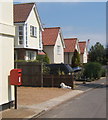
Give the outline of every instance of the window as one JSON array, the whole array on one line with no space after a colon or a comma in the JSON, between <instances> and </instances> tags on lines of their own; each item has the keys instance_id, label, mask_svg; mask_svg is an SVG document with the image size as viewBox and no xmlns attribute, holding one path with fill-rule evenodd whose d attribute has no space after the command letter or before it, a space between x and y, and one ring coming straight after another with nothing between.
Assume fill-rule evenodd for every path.
<instances>
[{"instance_id":1,"label":"window","mask_svg":"<svg viewBox=\"0 0 108 120\"><path fill-rule=\"evenodd\" d=\"M42 34L40 30L39 35L39 48L43 47L42 46Z\"/></svg>"},{"instance_id":2,"label":"window","mask_svg":"<svg viewBox=\"0 0 108 120\"><path fill-rule=\"evenodd\" d=\"M58 44L57 46L57 54L60 55L61 53L61 48Z\"/></svg>"},{"instance_id":3,"label":"window","mask_svg":"<svg viewBox=\"0 0 108 120\"><path fill-rule=\"evenodd\" d=\"M31 26L30 27L30 35L33 37L37 37L37 27Z\"/></svg>"},{"instance_id":4,"label":"window","mask_svg":"<svg viewBox=\"0 0 108 120\"><path fill-rule=\"evenodd\" d=\"M23 26L19 26L19 44L23 44Z\"/></svg>"},{"instance_id":5,"label":"window","mask_svg":"<svg viewBox=\"0 0 108 120\"><path fill-rule=\"evenodd\" d=\"M28 33L27 34L28 27L27 29L27 24L25 25L25 29L26 33L25 31L26 37L25 36L26 40L26 47L28 47L28 35L27 37Z\"/></svg>"},{"instance_id":6,"label":"window","mask_svg":"<svg viewBox=\"0 0 108 120\"><path fill-rule=\"evenodd\" d=\"M35 60L36 58L36 52L32 51L27 51L27 57L28 59L26 60Z\"/></svg>"}]
</instances>

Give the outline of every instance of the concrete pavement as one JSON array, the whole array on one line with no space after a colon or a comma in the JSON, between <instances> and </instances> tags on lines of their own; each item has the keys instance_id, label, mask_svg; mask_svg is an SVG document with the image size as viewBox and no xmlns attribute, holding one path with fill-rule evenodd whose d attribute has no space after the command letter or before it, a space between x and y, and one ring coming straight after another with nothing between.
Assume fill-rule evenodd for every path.
<instances>
[{"instance_id":1,"label":"concrete pavement","mask_svg":"<svg viewBox=\"0 0 108 120\"><path fill-rule=\"evenodd\" d=\"M41 104L32 105L26 106L28 105L24 106L18 106L20 107L16 110L12 108L13 109L6 110L2 112L2 118L22 118L22 119L24 118L29 119L35 116L35 117L40 115L41 113L51 109L56 106L74 97L76 97L76 96L88 91L89 90L93 89L91 88L84 90L72 90L72 91L65 94L56 98L51 99L45 102L39 103Z\"/></svg>"},{"instance_id":2,"label":"concrete pavement","mask_svg":"<svg viewBox=\"0 0 108 120\"><path fill-rule=\"evenodd\" d=\"M71 98L83 93L83 91L79 90L71 90L73 91L69 92L62 96L55 98L49 100L40 104L28 106L18 106L20 107L16 110L12 108L13 109L6 110L2 112L2 118L29 118L27 119L34 117L34 116L38 116L39 114L52 108L55 106L56 106L70 99L71 99Z\"/></svg>"}]
</instances>

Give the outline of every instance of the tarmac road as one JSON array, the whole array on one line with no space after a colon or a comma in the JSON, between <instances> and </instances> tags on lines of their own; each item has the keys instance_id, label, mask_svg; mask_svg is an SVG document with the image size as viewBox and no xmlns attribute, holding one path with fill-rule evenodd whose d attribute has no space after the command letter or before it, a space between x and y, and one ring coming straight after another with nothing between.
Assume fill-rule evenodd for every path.
<instances>
[{"instance_id":1,"label":"tarmac road","mask_svg":"<svg viewBox=\"0 0 108 120\"><path fill-rule=\"evenodd\" d=\"M99 85L101 82L101 85L96 88L89 91L81 95L70 100L63 104L58 106L51 110L46 112L46 113L40 116L39 118L106 118L106 85L105 80L103 84L102 82L104 81L100 82L99 81Z\"/></svg>"}]
</instances>

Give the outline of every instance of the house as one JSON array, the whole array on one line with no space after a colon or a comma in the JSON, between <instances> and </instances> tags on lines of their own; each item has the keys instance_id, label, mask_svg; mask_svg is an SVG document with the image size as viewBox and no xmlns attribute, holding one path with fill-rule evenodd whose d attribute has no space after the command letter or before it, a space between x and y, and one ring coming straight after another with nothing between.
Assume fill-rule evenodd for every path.
<instances>
[{"instance_id":1,"label":"house","mask_svg":"<svg viewBox=\"0 0 108 120\"><path fill-rule=\"evenodd\" d=\"M35 3L24 3L22 4L15 4L14 7L14 25L16 26L15 33L16 34L15 39L15 60L34 60L36 59L36 55L37 55L39 50L40 52L43 48L42 41L42 30L43 30L40 18L37 10L36 5Z\"/></svg>"},{"instance_id":2,"label":"house","mask_svg":"<svg viewBox=\"0 0 108 120\"><path fill-rule=\"evenodd\" d=\"M64 63L64 50L65 46L64 41L62 34L61 29L60 27L53 27L49 28L44 28L44 31L42 33L43 49L44 51L48 56L50 60L50 63Z\"/></svg>"},{"instance_id":3,"label":"house","mask_svg":"<svg viewBox=\"0 0 108 120\"><path fill-rule=\"evenodd\" d=\"M0 111L12 106L13 105L14 97L14 86L9 85L9 77L11 69L15 68L14 67L14 40L15 32L15 28L13 24L13 0L8 1L10 2L0 2L1 9L0 12L0 56L1 54L0 59Z\"/></svg>"},{"instance_id":4,"label":"house","mask_svg":"<svg viewBox=\"0 0 108 120\"><path fill-rule=\"evenodd\" d=\"M67 64L71 64L73 53L74 55L75 50L77 50L80 54L80 51L78 41L80 41L76 38L65 38L64 40L65 44L66 48L65 46L64 53L64 63Z\"/></svg>"},{"instance_id":5,"label":"house","mask_svg":"<svg viewBox=\"0 0 108 120\"><path fill-rule=\"evenodd\" d=\"M80 53L80 59L81 63L87 63L87 61L88 57L87 59L88 54L87 49L87 45L86 41L81 41L80 43L79 41Z\"/></svg>"}]
</instances>

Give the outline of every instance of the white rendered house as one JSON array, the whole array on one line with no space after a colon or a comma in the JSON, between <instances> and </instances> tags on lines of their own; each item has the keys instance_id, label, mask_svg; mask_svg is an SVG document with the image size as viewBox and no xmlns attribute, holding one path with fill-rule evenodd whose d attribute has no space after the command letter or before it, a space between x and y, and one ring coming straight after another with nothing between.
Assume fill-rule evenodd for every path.
<instances>
[{"instance_id":1,"label":"white rendered house","mask_svg":"<svg viewBox=\"0 0 108 120\"><path fill-rule=\"evenodd\" d=\"M9 0L9 3L8 1L6 2L0 2L0 110L2 110L12 106L13 105L14 97L14 86L9 85L9 80L10 72L14 67L14 40L15 32L15 28L13 24L13 0Z\"/></svg>"},{"instance_id":2,"label":"white rendered house","mask_svg":"<svg viewBox=\"0 0 108 120\"><path fill-rule=\"evenodd\" d=\"M42 27L40 18L37 10L36 5L35 3L25 3L21 4L15 4L14 7L14 23L16 27L15 32L16 36L15 37L15 60L34 60L36 59L36 55L37 55L39 50L40 52L43 48L42 41L42 32L43 28Z\"/></svg>"},{"instance_id":3,"label":"white rendered house","mask_svg":"<svg viewBox=\"0 0 108 120\"><path fill-rule=\"evenodd\" d=\"M64 40L65 44L66 48L65 46L64 53L64 63L67 64L71 64L72 58L75 51L76 49L80 54L80 50L78 42L79 40L76 38L65 38Z\"/></svg>"},{"instance_id":4,"label":"white rendered house","mask_svg":"<svg viewBox=\"0 0 108 120\"><path fill-rule=\"evenodd\" d=\"M79 41L80 53L80 59L81 63L87 63L88 56L87 45L86 41L81 41L80 43Z\"/></svg>"},{"instance_id":5,"label":"white rendered house","mask_svg":"<svg viewBox=\"0 0 108 120\"><path fill-rule=\"evenodd\" d=\"M48 56L50 60L50 63L64 63L64 50L65 46L64 41L62 34L61 29L60 27L53 27L49 28L44 28L44 31L42 33L43 49L44 51Z\"/></svg>"}]
</instances>

